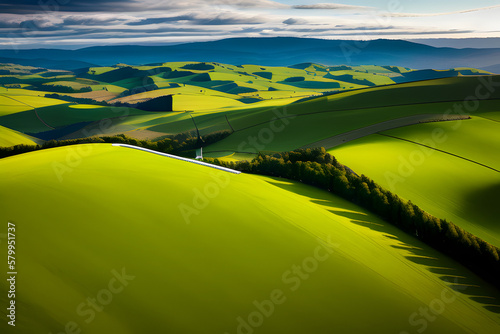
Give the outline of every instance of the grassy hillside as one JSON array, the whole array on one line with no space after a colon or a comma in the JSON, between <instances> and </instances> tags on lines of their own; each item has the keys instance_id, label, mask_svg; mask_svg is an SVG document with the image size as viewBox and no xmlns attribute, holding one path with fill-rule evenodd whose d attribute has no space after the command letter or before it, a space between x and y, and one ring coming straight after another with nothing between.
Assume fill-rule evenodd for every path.
<instances>
[{"instance_id":1,"label":"grassy hillside","mask_svg":"<svg viewBox=\"0 0 500 334\"><path fill-rule=\"evenodd\" d=\"M67 102L54 99L47 98L29 95L25 95L21 92L16 92L19 94L13 94L9 93L0 94L0 117L25 111L30 110L41 107L54 106L67 103Z\"/></svg>"},{"instance_id":2,"label":"grassy hillside","mask_svg":"<svg viewBox=\"0 0 500 334\"><path fill-rule=\"evenodd\" d=\"M449 154L424 147L407 141L375 134L340 146L328 151L359 174L365 174L386 188L413 202L429 213L452 221L466 230L495 245L500 246L500 230L497 221L499 211L495 201L500 195L500 176L499 172ZM498 158L488 149L477 145L475 150L464 152L466 145L461 147L464 138L459 135L454 136L450 135L445 144L436 145L454 152L478 157L480 161L498 163ZM474 143L474 136L467 139Z\"/></svg>"},{"instance_id":3,"label":"grassy hillside","mask_svg":"<svg viewBox=\"0 0 500 334\"><path fill-rule=\"evenodd\" d=\"M441 113L440 107L446 109L450 105L439 105L434 103L460 99L472 92L477 80L476 76L448 78L430 81L391 85L408 73L414 73L409 69L387 66L330 66L308 63L287 67L248 65L237 66L217 63L172 62L147 66L132 66L121 64L112 67L90 68L72 72L20 67L5 67L5 71L13 74L1 76L0 101L0 124L23 132L38 133L56 126L45 120L33 119L33 108L46 108L40 113L58 114L56 123L70 125L76 122L98 121L98 117L108 118L107 113L93 113L93 116L81 115L77 117L72 113L60 114L60 109L51 106L69 104L65 101L42 97L48 93L55 93L81 99L93 99L110 103L126 103L133 107L142 102L165 95L173 95L173 111L203 111L198 115L194 115L201 123L206 113L225 111L236 130L257 126L253 130L240 133L244 138L262 130L258 124L273 119L274 107L287 105L288 112L301 115L320 112L341 111L346 114L308 116L299 120L306 129L289 127L283 133L278 145L265 148L269 150L290 149L306 145L359 127L410 115L421 114L424 106L428 113ZM127 127L127 135L152 138L168 134L157 129ZM226 143L213 149L236 151L238 146ZM323 94L329 95L313 101L291 104L302 98L311 98ZM186 129L184 124L163 124L165 128ZM360 110L379 107L396 109L371 112ZM355 114L357 118L354 123L344 118ZM334 129L324 127L329 123L340 124ZM283 145L291 136L296 140L289 145ZM27 113L14 117L2 118L23 111ZM477 74L477 71L462 69L463 73ZM19 126L18 118L22 118L26 128ZM92 100L77 101L82 104L90 104ZM70 135L64 132L60 138ZM421 110L413 108L416 103ZM296 136L297 131L301 132L301 136ZM433 103L427 107L423 103ZM309 131L318 127L318 131Z\"/></svg>"},{"instance_id":4,"label":"grassy hillside","mask_svg":"<svg viewBox=\"0 0 500 334\"><path fill-rule=\"evenodd\" d=\"M494 111L496 112L478 113L477 112L477 116L479 116L486 119L498 122L500 122L500 111Z\"/></svg>"},{"instance_id":5,"label":"grassy hillside","mask_svg":"<svg viewBox=\"0 0 500 334\"><path fill-rule=\"evenodd\" d=\"M61 332L67 324L92 333L130 333L159 330L180 333L236 333L242 320L261 333L331 333L333 327L342 332L373 333L373 327L382 332L414 332L425 327L428 333L494 333L500 329L499 311L496 292L461 266L357 207L325 192L296 183L256 176L227 174L209 168L130 149L101 144L58 148L25 154L0 160L1 186L0 202L6 208L0 211L0 220L14 222L18 227L17 259L24 275L18 275L19 333ZM429 322L418 311L429 306L444 305ZM180 210L195 205L198 211L185 220ZM0 283L2 304L6 302L6 280ZM87 298L96 298L98 312L86 303ZM125 283L112 279L121 273L129 276ZM208 201L196 197L199 192L208 194ZM450 286L461 292L455 295Z\"/></svg>"},{"instance_id":6,"label":"grassy hillside","mask_svg":"<svg viewBox=\"0 0 500 334\"><path fill-rule=\"evenodd\" d=\"M51 130L55 128L60 128L84 122L88 122L99 121L103 119L122 117L126 117L132 115L149 114L147 112L130 108L108 107L93 105L69 104L62 104L53 106L34 109L0 117L0 124L16 130L34 134ZM102 122L99 126L103 127Z\"/></svg>"},{"instance_id":7,"label":"grassy hillside","mask_svg":"<svg viewBox=\"0 0 500 334\"><path fill-rule=\"evenodd\" d=\"M31 137L23 134L11 129L0 126L0 147L6 147L23 144L28 145L35 145L38 143Z\"/></svg>"},{"instance_id":8,"label":"grassy hillside","mask_svg":"<svg viewBox=\"0 0 500 334\"><path fill-rule=\"evenodd\" d=\"M79 138L91 135L108 135L124 133L135 138L154 140L169 135L189 132L203 136L221 130L234 132L226 138L204 148L204 155L230 160L249 159L259 151L287 151L302 147L324 146L329 148L349 142L355 133L361 136L422 121L447 119L468 114L463 97L475 95L479 86L490 79L476 76L479 72L466 69L448 71L462 76L390 85L384 84L410 73L421 76L428 72L388 66L327 66L309 63L288 67L245 65L238 66L214 63L176 62L145 66L118 65L106 68L93 68L77 73L38 72L28 68L10 69L21 73L3 77L5 81L22 77L22 82L0 89L0 133L5 139L14 136L9 129L35 136L34 140ZM410 199L437 216L449 219L498 246L498 232L495 228L496 206L487 199L497 196L495 171L484 167L500 170L500 164L494 152L500 150L498 130L498 91L493 91L489 100L481 101L473 114L483 117L457 123L443 122L411 126L383 132L396 138L367 137L332 151L343 162L386 186L379 172L399 169L400 154L410 154L418 145L412 142L424 141L436 131L446 132L447 139L435 147L441 151L430 157L433 166L421 175L417 173L397 185L396 193ZM35 90L41 85L89 85L94 91L69 96L109 98L109 102L135 103L165 95L173 95L173 112L149 112L130 107L91 106L85 101L77 103L42 97L44 92ZM323 84L341 83L334 92L304 87L312 82ZM458 158L450 154L474 161L478 164L462 159L448 175L443 167ZM18 136L4 143L23 143L25 139ZM380 152L387 152L391 160L379 161ZM376 151L365 153L366 145L376 145ZM372 84L360 85L348 81L368 80ZM345 91L351 85L358 85L361 89ZM483 194L485 198L478 202L470 199L483 198L476 194ZM113 85L99 80L104 79L113 80ZM455 180L463 180L463 189ZM441 191L441 187L450 190L449 194Z\"/></svg>"},{"instance_id":9,"label":"grassy hillside","mask_svg":"<svg viewBox=\"0 0 500 334\"><path fill-rule=\"evenodd\" d=\"M472 119L463 121L431 123L422 124L405 127L383 132L384 134L411 141L434 148L471 160L480 164L500 170L500 158L490 152L500 152L500 123L480 117L472 117Z\"/></svg>"},{"instance_id":10,"label":"grassy hillside","mask_svg":"<svg viewBox=\"0 0 500 334\"><path fill-rule=\"evenodd\" d=\"M246 152L254 150L284 151L297 148L324 139L376 124L396 119L418 115L435 115L437 120L445 114L454 115L460 115L467 114L464 108L460 109L455 108L455 104L463 102L463 97L474 91L479 83L477 78L457 77L365 89L341 93L303 101L298 101L283 108L255 109L242 110L231 112L228 116L230 122L236 132L228 138L207 148L207 152L214 151L233 151ZM486 100L480 102L477 112L486 112L498 110L498 102L494 100ZM249 144L249 138L259 138L265 132L269 132L272 125L281 131L273 131L271 140L265 137L252 149ZM273 119L280 115L288 118L272 123ZM499 98L499 93L495 92L492 97Z\"/></svg>"}]
</instances>

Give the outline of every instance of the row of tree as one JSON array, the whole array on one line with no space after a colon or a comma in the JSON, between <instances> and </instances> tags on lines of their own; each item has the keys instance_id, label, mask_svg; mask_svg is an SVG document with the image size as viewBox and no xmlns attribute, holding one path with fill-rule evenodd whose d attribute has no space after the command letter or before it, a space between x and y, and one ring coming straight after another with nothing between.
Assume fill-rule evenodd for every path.
<instances>
[{"instance_id":1,"label":"row of tree","mask_svg":"<svg viewBox=\"0 0 500 334\"><path fill-rule=\"evenodd\" d=\"M122 134L113 136L105 136L66 140L51 140L39 145L17 145L9 147L0 147L0 158L3 158L29 152L45 149L64 146L92 143L116 143L133 145L165 153L169 153L181 155L192 155L190 151L197 149L203 146L212 144L229 136L231 132L227 130L223 130L210 133L199 138L195 133L189 132L165 136L156 141L146 140L139 140Z\"/></svg>"},{"instance_id":2,"label":"row of tree","mask_svg":"<svg viewBox=\"0 0 500 334\"><path fill-rule=\"evenodd\" d=\"M437 218L429 214L410 201L403 200L397 195L383 188L364 175L359 176L341 164L323 148L316 148L268 155L260 154L252 161L228 162L210 158L204 159L208 162L245 172L280 177L295 180L327 190L359 205L378 215L383 219L458 261L486 280L500 288L500 249L486 242L449 221Z\"/></svg>"},{"instance_id":3,"label":"row of tree","mask_svg":"<svg viewBox=\"0 0 500 334\"><path fill-rule=\"evenodd\" d=\"M49 98L57 99L69 102L72 102L80 104L100 105L101 106L115 106L114 104L108 103L105 101L99 101L89 98L82 98L74 97L66 95L61 95L54 93L52 94L45 94L44 97Z\"/></svg>"},{"instance_id":4,"label":"row of tree","mask_svg":"<svg viewBox=\"0 0 500 334\"><path fill-rule=\"evenodd\" d=\"M26 89L46 92L67 93L78 93L91 92L92 88L89 86L85 86L77 89L70 86L63 85L59 85L37 84L33 84L32 86L26 87Z\"/></svg>"}]
</instances>

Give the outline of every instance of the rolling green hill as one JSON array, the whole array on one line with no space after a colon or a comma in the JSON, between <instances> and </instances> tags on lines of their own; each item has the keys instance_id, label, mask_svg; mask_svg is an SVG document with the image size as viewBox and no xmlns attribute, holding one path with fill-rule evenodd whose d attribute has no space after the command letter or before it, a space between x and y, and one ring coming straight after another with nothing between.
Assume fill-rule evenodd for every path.
<instances>
[{"instance_id":1,"label":"rolling green hill","mask_svg":"<svg viewBox=\"0 0 500 334\"><path fill-rule=\"evenodd\" d=\"M19 266L17 305L19 333L58 333L65 332L114 333L164 332L181 333L375 333L496 333L500 331L500 293L461 265L354 204L326 192L296 182L248 174L237 175L198 165L109 144L87 144L41 150L0 159L0 220L17 224L16 256ZM433 215L448 220L496 246L500 246L498 199L500 195L500 93L494 88L499 77L466 67L443 71L418 71L398 66L327 66L308 62L291 66L230 65L217 63L173 62L136 66L95 67L69 72L0 63L0 147L40 143L49 140L120 134L153 141L179 134L170 143L190 137L191 144L174 151L188 157L202 144L204 156L231 161L250 160L260 151L273 152L322 146L357 174L362 174ZM158 102L154 109L141 108L142 103L158 98L170 101L171 108ZM5 279L0 282L0 302L7 302L7 284ZM44 96L49 91L58 91L58 95Z\"/></svg>"},{"instance_id":2,"label":"rolling green hill","mask_svg":"<svg viewBox=\"0 0 500 334\"><path fill-rule=\"evenodd\" d=\"M413 202L429 213L452 221L466 230L495 245L500 246L500 229L497 223L498 207L495 203L500 194L500 161L497 155L492 153L498 151L499 141L500 123L484 120L477 117L472 120L414 125L364 137L328 151L359 174L365 174L386 188Z\"/></svg>"},{"instance_id":3,"label":"rolling green hill","mask_svg":"<svg viewBox=\"0 0 500 334\"><path fill-rule=\"evenodd\" d=\"M36 136L37 133L49 131L55 128L61 128L83 122L92 122L104 119L126 117L130 115L134 115L149 114L147 112L130 108L108 107L94 105L72 104L66 104L56 105L48 107L44 107L16 113L0 117L0 124L15 130L30 133ZM102 128L102 122L98 122L100 123Z\"/></svg>"},{"instance_id":4,"label":"rolling green hill","mask_svg":"<svg viewBox=\"0 0 500 334\"><path fill-rule=\"evenodd\" d=\"M456 77L357 90L296 102L280 108L238 110L228 114L228 119L236 132L226 139L207 148L207 152L216 151L255 152L260 150L273 151L285 151L311 144L331 137L392 120L422 115L437 119L467 115L469 114L463 105L463 97L472 94L481 82L475 77ZM474 113L497 111L499 94L496 90L490 97L495 99L481 101ZM250 144L252 138L257 138L257 144ZM285 119L273 122L276 117ZM272 131L272 126L280 131ZM457 108L456 104L461 104L461 108Z\"/></svg>"},{"instance_id":5,"label":"rolling green hill","mask_svg":"<svg viewBox=\"0 0 500 334\"><path fill-rule=\"evenodd\" d=\"M430 333L495 333L500 329L498 296L497 292L461 266L354 205L330 194L301 184L266 177L220 172L210 168L126 148L99 144L57 148L24 154L0 160L1 220L14 222L17 227L17 258L20 274L17 281L18 331L24 333L64 331L65 327L93 333L162 331L180 333L232 333L257 331L261 333L331 333L333 328L340 332L373 333L397 333L423 331ZM1 280L1 302L6 303L7 281Z\"/></svg>"},{"instance_id":6,"label":"rolling green hill","mask_svg":"<svg viewBox=\"0 0 500 334\"><path fill-rule=\"evenodd\" d=\"M24 144L27 145L37 145L36 139L18 132L14 130L0 126L0 147L7 147Z\"/></svg>"}]
</instances>

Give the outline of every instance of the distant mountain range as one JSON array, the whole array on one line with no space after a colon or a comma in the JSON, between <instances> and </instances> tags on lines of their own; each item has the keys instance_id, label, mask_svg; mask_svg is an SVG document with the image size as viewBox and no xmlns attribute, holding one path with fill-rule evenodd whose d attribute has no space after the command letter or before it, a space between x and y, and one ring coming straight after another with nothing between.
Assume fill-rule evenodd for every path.
<instances>
[{"instance_id":1,"label":"distant mountain range","mask_svg":"<svg viewBox=\"0 0 500 334\"><path fill-rule=\"evenodd\" d=\"M50 69L71 70L88 67L96 66L96 64L75 60L55 60L35 58L8 58L0 57L0 63L11 63L26 66L40 67ZM28 50L31 51L36 51L34 50ZM57 49L53 51L58 51Z\"/></svg>"},{"instance_id":2,"label":"distant mountain range","mask_svg":"<svg viewBox=\"0 0 500 334\"><path fill-rule=\"evenodd\" d=\"M98 46L73 50L51 49L40 49L20 50L6 49L0 50L0 62L8 62L57 69L65 69L69 70L96 65L105 66L123 63L134 65L172 61L205 61L235 64L281 65L285 66L299 63L312 62L328 65L344 64L349 65L394 65L419 69L433 68L438 69L446 69L460 67L471 67L485 69L500 69L500 48L467 49L441 48L400 40L375 40L366 42L302 38L276 37L274 38L232 38L215 41L190 43L164 46Z\"/></svg>"}]
</instances>

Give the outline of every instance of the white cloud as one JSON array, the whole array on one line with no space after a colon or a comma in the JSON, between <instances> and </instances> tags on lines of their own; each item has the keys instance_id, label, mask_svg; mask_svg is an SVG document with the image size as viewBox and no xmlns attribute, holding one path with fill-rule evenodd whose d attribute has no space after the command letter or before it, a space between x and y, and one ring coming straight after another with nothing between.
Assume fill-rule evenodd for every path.
<instances>
[{"instance_id":1,"label":"white cloud","mask_svg":"<svg viewBox=\"0 0 500 334\"><path fill-rule=\"evenodd\" d=\"M450 12L442 13L390 13L389 16L396 17L426 17L439 16L450 15L467 13L480 11L498 8L500 7L500 5L496 5L492 6L479 8L476 8L467 10Z\"/></svg>"},{"instance_id":2,"label":"white cloud","mask_svg":"<svg viewBox=\"0 0 500 334\"><path fill-rule=\"evenodd\" d=\"M373 9L373 7L349 5L332 3L317 3L319 4L301 5L296 5L292 6L292 8L297 9L312 9L333 10L369 10Z\"/></svg>"}]
</instances>

